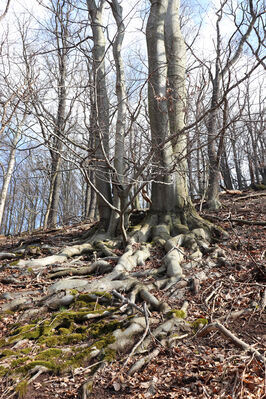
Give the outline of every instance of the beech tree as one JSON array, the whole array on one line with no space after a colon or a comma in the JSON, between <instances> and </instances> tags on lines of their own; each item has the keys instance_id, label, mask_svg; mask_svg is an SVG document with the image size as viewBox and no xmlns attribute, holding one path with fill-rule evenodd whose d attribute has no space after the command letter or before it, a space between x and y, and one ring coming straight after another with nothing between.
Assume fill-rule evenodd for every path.
<instances>
[{"instance_id":1,"label":"beech tree","mask_svg":"<svg viewBox=\"0 0 266 399\"><path fill-rule=\"evenodd\" d=\"M117 0L90 0L75 2L52 1L57 5L67 4L82 14L82 26L76 38L78 42L61 40L57 48L59 56L59 95L56 102L57 118L52 117L53 136L64 145L64 151L57 147L58 154L66 165L79 166L80 172L97 195L99 222L66 247L53 250L49 246L49 256L19 259L13 266L18 272L36 274L37 281L44 271L48 279L56 279L33 299L28 291L20 302L11 302L11 307L30 310L26 316L34 323L33 318L44 316L44 320L23 329L31 340L41 344L40 352L34 349L34 355L40 362L27 363L26 373L32 366L41 365L36 374L47 372L50 362L42 362L41 351L46 343L52 346L72 343L71 349L60 353L67 369L72 369L80 355L88 367L110 360L110 354L131 352L128 360L137 352L139 359L127 371L131 376L159 353L158 347L152 348L155 338L163 345L169 345L187 329L194 335L193 326L185 321L189 303L185 300L178 310L172 308L171 296L178 297L181 288L197 291L201 278L205 278L212 267L226 264L226 252L217 245L217 240L228 237L226 232L200 217L193 206L188 189L188 152L189 148L187 131L194 128L200 134L200 121L207 120L205 133L210 133L210 118L215 116L220 99L219 84L225 84L220 68L220 53L215 66L216 75L211 80L212 92L211 109L204 109L197 119L186 125L188 95L186 91L186 48L180 27L179 0L150 0L146 24L147 70L145 78L148 94L148 105L141 86L132 105L126 86L126 71L122 48L125 25L122 6ZM83 114L68 135L64 134L65 115L60 106L67 104L65 80L64 55L71 48L79 49L89 62L89 72L79 86L85 88L80 103ZM127 226L125 215L142 189L150 208L137 213L138 221ZM222 107L223 115L218 125L223 136L227 127L227 95ZM81 399L88 399L94 382L90 380L81 386ZM27 191L28 206L37 209L37 201L33 193L35 186L31 185ZM263 365L266 359L260 352L246 345L241 346L250 350ZM67 200L71 178L65 174L65 200ZM32 212L28 217L28 226L34 227L36 220ZM25 338L13 331L12 343ZM90 310L92 301L103 308ZM142 148L128 149L133 142ZM232 61L230 56L225 68L224 74ZM147 310L160 313L162 317L155 316ZM204 144L200 137L198 151ZM199 263L205 271L197 272ZM52 317L47 316L47 310L54 312ZM61 202L62 208L69 209L66 203ZM73 346L77 344L77 351L73 354ZM141 333L142 339L134 346ZM99 278L90 278L94 272ZM27 374L30 383L34 377ZM46 117L42 114L42 120L45 125ZM146 262L149 258L157 262ZM85 255L84 263L79 261ZM25 208L25 200L20 203ZM136 266L146 266L136 270ZM95 329L91 329L90 319ZM82 322L81 328L75 325ZM107 23L106 12L110 18ZM220 148L219 156L224 153ZM100 335L104 329L104 338Z\"/></svg>"}]
</instances>

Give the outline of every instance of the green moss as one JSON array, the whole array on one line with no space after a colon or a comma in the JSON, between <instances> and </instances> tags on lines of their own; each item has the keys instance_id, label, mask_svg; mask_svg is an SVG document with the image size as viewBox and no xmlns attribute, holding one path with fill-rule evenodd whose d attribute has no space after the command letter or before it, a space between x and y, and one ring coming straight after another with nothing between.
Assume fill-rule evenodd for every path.
<instances>
[{"instance_id":1,"label":"green moss","mask_svg":"<svg viewBox=\"0 0 266 399\"><path fill-rule=\"evenodd\" d=\"M15 391L17 394L19 399L21 399L26 395L28 383L26 379L23 380L19 383L17 385L15 389Z\"/></svg>"},{"instance_id":2,"label":"green moss","mask_svg":"<svg viewBox=\"0 0 266 399\"><path fill-rule=\"evenodd\" d=\"M61 327L69 328L72 322L83 322L85 317L88 312L89 311L75 311L71 310L69 311L65 311L57 313L54 318L50 325L51 325L52 328L56 328Z\"/></svg>"},{"instance_id":3,"label":"green moss","mask_svg":"<svg viewBox=\"0 0 266 399\"><path fill-rule=\"evenodd\" d=\"M72 334L62 335L54 335L47 337L42 337L37 341L41 344L45 344L47 347L51 348L57 346L80 343L82 341L87 337L87 334L75 333L70 333Z\"/></svg>"},{"instance_id":4,"label":"green moss","mask_svg":"<svg viewBox=\"0 0 266 399\"><path fill-rule=\"evenodd\" d=\"M0 366L0 376L4 376L8 374L9 374L10 370L10 369L3 366Z\"/></svg>"},{"instance_id":5,"label":"green moss","mask_svg":"<svg viewBox=\"0 0 266 399\"><path fill-rule=\"evenodd\" d=\"M73 309L78 310L76 309L86 308L88 304L84 301L76 301L73 306Z\"/></svg>"},{"instance_id":6,"label":"green moss","mask_svg":"<svg viewBox=\"0 0 266 399\"><path fill-rule=\"evenodd\" d=\"M65 328L63 327L64 328L59 328L58 331L60 335L67 335L71 334L72 330L72 329Z\"/></svg>"},{"instance_id":7,"label":"green moss","mask_svg":"<svg viewBox=\"0 0 266 399\"><path fill-rule=\"evenodd\" d=\"M41 366L45 367L50 370L56 372L58 371L59 367L57 363L50 360L51 361L39 360L34 360L21 367L17 369L18 372L24 374L35 367L36 366Z\"/></svg>"},{"instance_id":8,"label":"green moss","mask_svg":"<svg viewBox=\"0 0 266 399\"><path fill-rule=\"evenodd\" d=\"M45 350L38 354L35 358L37 360L47 360L51 358L57 358L62 355L62 350L58 348L50 348L46 350Z\"/></svg>"},{"instance_id":9,"label":"green moss","mask_svg":"<svg viewBox=\"0 0 266 399\"><path fill-rule=\"evenodd\" d=\"M31 338L35 339L39 337L40 332L38 327L34 324L29 324L27 325L18 327L10 334L13 336L14 336L22 334L27 338L29 339Z\"/></svg>"},{"instance_id":10,"label":"green moss","mask_svg":"<svg viewBox=\"0 0 266 399\"><path fill-rule=\"evenodd\" d=\"M12 262L8 265L11 266L16 266L19 262L19 260L17 260Z\"/></svg>"},{"instance_id":11,"label":"green moss","mask_svg":"<svg viewBox=\"0 0 266 399\"><path fill-rule=\"evenodd\" d=\"M169 318L178 318L185 319L187 317L187 313L183 310L179 309L173 309L171 310L165 315Z\"/></svg>"},{"instance_id":12,"label":"green moss","mask_svg":"<svg viewBox=\"0 0 266 399\"><path fill-rule=\"evenodd\" d=\"M13 315L15 312L11 310L7 310L2 313L5 315Z\"/></svg>"},{"instance_id":13,"label":"green moss","mask_svg":"<svg viewBox=\"0 0 266 399\"><path fill-rule=\"evenodd\" d=\"M101 321L96 323L92 323L90 326L90 334L95 338L97 338L101 336L102 335L112 332L118 328L119 328L121 323L115 320L110 322L106 321Z\"/></svg>"},{"instance_id":14,"label":"green moss","mask_svg":"<svg viewBox=\"0 0 266 399\"><path fill-rule=\"evenodd\" d=\"M14 351L9 349L4 349L4 350L0 352L0 358L8 357L13 356L17 354L18 353Z\"/></svg>"},{"instance_id":15,"label":"green moss","mask_svg":"<svg viewBox=\"0 0 266 399\"><path fill-rule=\"evenodd\" d=\"M20 366L30 360L30 358L28 357L20 357L12 361L10 365L12 369L14 369Z\"/></svg>"},{"instance_id":16,"label":"green moss","mask_svg":"<svg viewBox=\"0 0 266 399\"><path fill-rule=\"evenodd\" d=\"M108 292L93 292L91 293L99 297L103 298L103 297L107 299L112 300L112 294L111 294Z\"/></svg>"},{"instance_id":17,"label":"green moss","mask_svg":"<svg viewBox=\"0 0 266 399\"><path fill-rule=\"evenodd\" d=\"M72 289L68 292L70 292L70 294L75 296L79 294L79 291L75 290L76 289Z\"/></svg>"},{"instance_id":18,"label":"green moss","mask_svg":"<svg viewBox=\"0 0 266 399\"><path fill-rule=\"evenodd\" d=\"M87 294L79 294L76 299L78 300L76 301L80 301L83 302L87 304L91 302L94 302L95 300L96 299L91 296L93 295Z\"/></svg>"},{"instance_id":19,"label":"green moss","mask_svg":"<svg viewBox=\"0 0 266 399\"><path fill-rule=\"evenodd\" d=\"M26 348L22 349L21 348L20 353L25 354L29 354L32 350L32 348L30 347Z\"/></svg>"},{"instance_id":20,"label":"green moss","mask_svg":"<svg viewBox=\"0 0 266 399\"><path fill-rule=\"evenodd\" d=\"M47 337L43 336L44 337L39 337L41 338L37 341L41 344L43 344L49 348L54 347L60 345L60 337L56 336L51 336Z\"/></svg>"},{"instance_id":21,"label":"green moss","mask_svg":"<svg viewBox=\"0 0 266 399\"><path fill-rule=\"evenodd\" d=\"M99 340L95 342L94 342L93 346L100 350L106 347L110 344L115 342L115 338L112 333L108 334L107 334L104 336Z\"/></svg>"},{"instance_id":22,"label":"green moss","mask_svg":"<svg viewBox=\"0 0 266 399\"><path fill-rule=\"evenodd\" d=\"M87 347L85 348L80 348L74 349L74 353L68 361L64 362L64 363L63 367L72 368L79 367L83 366L85 362L90 360L91 356L91 347Z\"/></svg>"},{"instance_id":23,"label":"green moss","mask_svg":"<svg viewBox=\"0 0 266 399\"><path fill-rule=\"evenodd\" d=\"M103 353L103 360L107 362L111 362L115 360L116 358L116 351L112 349L108 348L106 348Z\"/></svg>"},{"instance_id":24,"label":"green moss","mask_svg":"<svg viewBox=\"0 0 266 399\"><path fill-rule=\"evenodd\" d=\"M199 318L193 322L192 325L195 330L197 330L208 324L208 320L204 318Z\"/></svg>"},{"instance_id":25,"label":"green moss","mask_svg":"<svg viewBox=\"0 0 266 399\"><path fill-rule=\"evenodd\" d=\"M21 326L12 331L11 336L8 340L8 343L11 344L17 342L22 339L25 339L36 340L43 335L48 335L52 329L48 321L44 322L36 325L37 324L30 324L23 326Z\"/></svg>"}]
</instances>

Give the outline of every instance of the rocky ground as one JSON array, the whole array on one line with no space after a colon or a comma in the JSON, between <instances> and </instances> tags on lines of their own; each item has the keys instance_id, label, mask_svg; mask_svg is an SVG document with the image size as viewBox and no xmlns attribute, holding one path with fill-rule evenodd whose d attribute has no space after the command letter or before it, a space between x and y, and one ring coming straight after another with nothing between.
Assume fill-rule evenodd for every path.
<instances>
[{"instance_id":1,"label":"rocky ground","mask_svg":"<svg viewBox=\"0 0 266 399\"><path fill-rule=\"evenodd\" d=\"M84 224L50 231L38 231L18 237L0 237L0 244L0 355L0 398L48 399L52 397L62 399L87 398L227 398L266 398L266 367L264 353L266 349L266 319L265 315L266 299L265 271L266 251L266 192L248 192L241 194L223 194L222 199L223 207L219 213L211 213L203 208L202 215L223 227L229 234L229 239L215 244L213 252L220 251L222 255L212 259L211 254L193 262L184 259L183 278L172 290L157 290L151 293L161 303L167 303L172 312L146 311L138 302L139 309L133 308L136 315L142 311L147 322L135 337L134 344L149 339L149 349L122 351L113 349L113 331L125 331L129 326L130 315L123 310L128 306L112 294L105 292L95 292L89 296L75 289L64 291L63 302L59 294L56 299L51 294L53 285L63 279L56 273L71 269L73 265L81 270L94 262L97 255L91 251L72 258L62 265L55 263L39 269L18 266L18 259L38 259L55 253L79 239L89 226ZM141 276L143 283L149 283L153 276L145 276L145 270L160 269L165 252L159 245L152 245L148 259L132 271ZM174 313L178 331L171 335L164 331L165 338L155 334L156 327L170 320ZM123 251L118 248L112 251L112 256L107 257L109 268L113 268ZM101 278L101 270L96 275L89 272L79 277L92 282ZM132 374L132 367L139 359L145 359L145 364Z\"/></svg>"}]
</instances>

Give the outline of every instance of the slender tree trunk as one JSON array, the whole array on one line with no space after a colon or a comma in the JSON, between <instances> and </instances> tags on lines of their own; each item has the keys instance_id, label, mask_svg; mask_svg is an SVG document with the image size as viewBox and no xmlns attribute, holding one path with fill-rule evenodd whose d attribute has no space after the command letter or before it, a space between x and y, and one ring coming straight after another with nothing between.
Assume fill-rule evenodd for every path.
<instances>
[{"instance_id":1,"label":"slender tree trunk","mask_svg":"<svg viewBox=\"0 0 266 399\"><path fill-rule=\"evenodd\" d=\"M97 8L95 0L87 0L88 9L92 24L92 30L94 46L93 47L93 67L94 77L95 99L95 103L91 112L94 120L95 150L95 155L96 159L95 166L95 178L96 188L109 203L112 203L112 199L109 172L107 165L107 158L109 155L109 106L108 95L106 85L106 78L104 56L105 58L105 39L102 26L103 26L102 19L103 0L102 0ZM111 209L101 196L98 195L97 201L100 219L104 229L108 228L111 215Z\"/></svg>"},{"instance_id":2,"label":"slender tree trunk","mask_svg":"<svg viewBox=\"0 0 266 399\"><path fill-rule=\"evenodd\" d=\"M231 138L231 142L233 153L234 162L235 166L236 174L237 179L238 187L239 190L243 189L243 184L241 171L239 159L236 148L236 141L235 137L233 137Z\"/></svg>"},{"instance_id":3,"label":"slender tree trunk","mask_svg":"<svg viewBox=\"0 0 266 399\"><path fill-rule=\"evenodd\" d=\"M2 223L4 212L7 195L10 182L13 172L15 165L15 160L16 150L17 144L20 138L20 134L18 130L13 141L8 165L6 173L4 177L4 179L0 197L0 225L1 227Z\"/></svg>"},{"instance_id":4,"label":"slender tree trunk","mask_svg":"<svg viewBox=\"0 0 266 399\"><path fill-rule=\"evenodd\" d=\"M249 37L252 31L257 18L255 11L254 13L253 1L248 1L248 10L246 10L250 17L247 26L246 31L241 37L234 51L230 47L228 48L230 56L227 60L224 67L222 69L222 41L220 29L220 22L221 22L224 10L223 9L227 2L225 0L221 5L220 9L216 13L217 17L216 26L216 53L215 72L211 79L213 88L212 92L211 107L209 117L207 124L208 138L209 175L208 194L208 207L214 210L218 210L221 205L219 201L219 192L220 170L221 158L224 146L223 144L225 132L224 128L219 139L219 142L216 147L217 125L217 109L221 88L221 83L225 84L225 76L229 73L231 68L238 60L242 52L244 44ZM225 99L225 109L227 106L225 97Z\"/></svg>"},{"instance_id":5,"label":"slender tree trunk","mask_svg":"<svg viewBox=\"0 0 266 399\"><path fill-rule=\"evenodd\" d=\"M125 77L123 61L121 54L121 50L125 31L125 27L123 22L122 7L119 5L117 0L112 0L111 6L114 18L115 18L117 27L117 32L113 47L113 53L116 71L116 85L117 109L116 134L115 138L114 171L112 183L113 185L113 202L114 206L124 212L124 206L125 208L127 198L124 177L125 168L124 164L125 152L124 148L126 121L126 94ZM113 210L108 230L111 235L116 232L119 215Z\"/></svg>"},{"instance_id":6,"label":"slender tree trunk","mask_svg":"<svg viewBox=\"0 0 266 399\"><path fill-rule=\"evenodd\" d=\"M225 149L221 158L221 170L226 189L233 189L233 185L231 175L230 169L228 163L227 155Z\"/></svg>"},{"instance_id":7,"label":"slender tree trunk","mask_svg":"<svg viewBox=\"0 0 266 399\"><path fill-rule=\"evenodd\" d=\"M65 4L58 3L56 7L55 21L57 29L55 33L57 46L59 74L58 83L58 100L57 115L55 123L54 136L50 148L51 157L52 161L51 164L50 191L48 205L45 218L44 227L53 227L57 225L60 192L62 177L60 169L61 167L61 155L63 148L63 144L62 140L65 134L66 114L66 109L67 93L66 86L67 70L68 38L69 10L63 10Z\"/></svg>"}]
</instances>

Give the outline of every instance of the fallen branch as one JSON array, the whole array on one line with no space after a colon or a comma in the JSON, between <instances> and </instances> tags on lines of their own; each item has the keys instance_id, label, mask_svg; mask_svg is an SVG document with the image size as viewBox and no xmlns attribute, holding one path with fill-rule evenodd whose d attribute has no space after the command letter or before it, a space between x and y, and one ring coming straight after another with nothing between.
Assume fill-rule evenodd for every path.
<instances>
[{"instance_id":1,"label":"fallen branch","mask_svg":"<svg viewBox=\"0 0 266 399\"><path fill-rule=\"evenodd\" d=\"M234 199L234 201L244 200L258 197L266 196L266 193L264 192L262 193L258 193L245 196Z\"/></svg>"},{"instance_id":2,"label":"fallen branch","mask_svg":"<svg viewBox=\"0 0 266 399\"><path fill-rule=\"evenodd\" d=\"M261 362L265 364L266 364L266 357L264 356L257 350L237 337L229 330L227 328L217 321L216 321L202 328L196 335L198 337L203 337L205 336L212 331L217 330L219 330L225 337L230 339L231 341L244 350L253 353L256 358Z\"/></svg>"},{"instance_id":3,"label":"fallen branch","mask_svg":"<svg viewBox=\"0 0 266 399\"><path fill-rule=\"evenodd\" d=\"M241 224L252 225L266 226L266 221L252 221L243 219L227 218L222 218L218 216L212 215L204 214L204 217L209 220L211 221L216 220L223 222L229 221L232 222Z\"/></svg>"}]
</instances>

